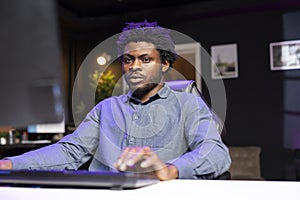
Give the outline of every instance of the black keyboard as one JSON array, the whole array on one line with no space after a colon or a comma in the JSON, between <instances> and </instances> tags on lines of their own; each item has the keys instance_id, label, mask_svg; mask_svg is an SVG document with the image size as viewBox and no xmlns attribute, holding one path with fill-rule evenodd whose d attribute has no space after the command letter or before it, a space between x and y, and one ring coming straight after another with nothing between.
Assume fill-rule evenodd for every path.
<instances>
[{"instance_id":1,"label":"black keyboard","mask_svg":"<svg viewBox=\"0 0 300 200\"><path fill-rule=\"evenodd\" d=\"M0 185L5 186L20 186L43 187L48 187L71 188L92 188L115 189L133 189L142 187L154 184L160 180L151 176L135 173L110 172L88 171L36 171L0 170Z\"/></svg>"}]
</instances>

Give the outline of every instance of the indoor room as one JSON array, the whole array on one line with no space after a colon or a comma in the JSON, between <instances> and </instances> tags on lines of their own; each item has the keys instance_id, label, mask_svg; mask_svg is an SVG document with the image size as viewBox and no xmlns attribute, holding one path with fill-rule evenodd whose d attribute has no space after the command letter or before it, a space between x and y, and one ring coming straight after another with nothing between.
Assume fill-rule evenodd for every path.
<instances>
[{"instance_id":1,"label":"indoor room","mask_svg":"<svg viewBox=\"0 0 300 200\"><path fill-rule=\"evenodd\" d=\"M286 195L286 199L296 199L300 194L295 188L299 187L300 173L300 106L299 102L300 92L300 0L247 0L243 1L231 0L167 0L163 1L153 0L146 2L135 0L44 0L37 4L35 0L21 1L13 0L0 2L0 24L4 31L0 35L0 53L3 58L1 69L0 92L5 95L1 99L0 114L0 159L5 159L55 144L74 132L79 127L83 128L84 122L95 120L85 117L97 104L115 96L125 95L132 90L124 78L124 63L128 59L135 63L138 57L119 54L116 40L121 40L124 24L132 22L158 23L162 27L169 29L172 37L177 58L165 75L166 85L175 91L193 93L200 97L216 119L222 145L227 147L231 162L230 166L222 176L214 177L216 184L209 182L208 192L202 195L212 198L214 196L212 187L222 187L223 181L230 182L235 185L225 186L223 190L237 188L246 183L258 183L258 187L252 191L259 191L260 183L292 184L287 187L291 196ZM85 172L96 161L83 157L85 161L77 170ZM278 190L277 198L285 196L279 192L282 185L269 186L262 186L274 192ZM158 115L171 116L172 112L163 110L153 111ZM124 135L130 146L131 136L125 131ZM8 198L12 191L0 187ZM20 186L15 188L27 192L26 187ZM115 119L123 115L113 112ZM102 196L110 198L109 194L105 192ZM70 196L72 191L67 191L65 195ZM130 190L125 190L129 194L135 194ZM156 124L163 124L162 118ZM108 120L112 116L102 116ZM181 189L183 185L173 185ZM97 194L97 190L92 190L92 194ZM170 126L168 130L172 131L174 127ZM164 189L150 190L154 192ZM242 198L241 193L236 198ZM79 194L78 190L72 195ZM246 185L243 191L247 192ZM32 81L38 76L38 80ZM99 122L100 126L106 126Z\"/></svg>"}]
</instances>

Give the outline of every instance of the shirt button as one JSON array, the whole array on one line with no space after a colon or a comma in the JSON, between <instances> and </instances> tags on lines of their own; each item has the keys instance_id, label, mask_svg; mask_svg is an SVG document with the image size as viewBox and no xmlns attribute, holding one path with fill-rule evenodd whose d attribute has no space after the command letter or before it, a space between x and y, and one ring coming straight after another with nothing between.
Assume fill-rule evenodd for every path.
<instances>
[{"instance_id":1,"label":"shirt button","mask_svg":"<svg viewBox=\"0 0 300 200\"><path fill-rule=\"evenodd\" d=\"M135 143L135 138L132 136L130 136L129 140L129 144L132 145L136 144Z\"/></svg>"},{"instance_id":2,"label":"shirt button","mask_svg":"<svg viewBox=\"0 0 300 200\"><path fill-rule=\"evenodd\" d=\"M133 116L134 120L136 120L140 118L136 115Z\"/></svg>"}]
</instances>

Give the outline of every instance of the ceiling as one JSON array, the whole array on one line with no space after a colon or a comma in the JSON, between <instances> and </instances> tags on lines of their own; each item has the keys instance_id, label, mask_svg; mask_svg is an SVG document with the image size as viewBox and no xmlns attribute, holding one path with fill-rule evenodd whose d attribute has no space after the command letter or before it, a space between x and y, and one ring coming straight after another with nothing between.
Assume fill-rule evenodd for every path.
<instances>
[{"instance_id":1,"label":"ceiling","mask_svg":"<svg viewBox=\"0 0 300 200\"><path fill-rule=\"evenodd\" d=\"M227 0L150 0L146 1L138 0L57 0L60 7L79 17L83 18L88 17L98 17L112 15L116 15L130 12L147 10L152 9L165 8L169 7L174 6L186 5L195 2L202 2L223 1Z\"/></svg>"},{"instance_id":2,"label":"ceiling","mask_svg":"<svg viewBox=\"0 0 300 200\"><path fill-rule=\"evenodd\" d=\"M300 7L300 0L150 0L146 1L140 0L56 0L58 1L61 23L65 29L66 28L91 31L92 29L107 28L115 27L116 24L143 18L147 15L147 19L154 20L159 20L161 24L169 24L169 22L183 22L195 19L217 17L242 13L256 12L281 9L291 9Z\"/></svg>"},{"instance_id":3,"label":"ceiling","mask_svg":"<svg viewBox=\"0 0 300 200\"><path fill-rule=\"evenodd\" d=\"M149 10L165 8L170 8L170 14L175 12L171 9L189 5L192 7L196 6L203 7L204 12L207 6L212 7L215 9L220 10L229 8L245 7L249 7L258 6L266 8L292 8L295 6L299 7L300 1L298 0L150 0L146 1L140 0L57 0L60 7L75 15L80 18L91 17L98 17L116 15L133 12L139 12Z\"/></svg>"}]
</instances>

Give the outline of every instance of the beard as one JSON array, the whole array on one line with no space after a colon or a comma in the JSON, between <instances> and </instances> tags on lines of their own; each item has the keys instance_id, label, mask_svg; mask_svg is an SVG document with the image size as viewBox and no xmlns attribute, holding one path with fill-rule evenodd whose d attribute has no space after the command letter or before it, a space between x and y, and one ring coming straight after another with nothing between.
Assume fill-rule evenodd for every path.
<instances>
[{"instance_id":1,"label":"beard","mask_svg":"<svg viewBox=\"0 0 300 200\"><path fill-rule=\"evenodd\" d=\"M159 84L157 83L149 83L141 87L135 88L137 89L132 90L132 96L135 98L140 99L152 90Z\"/></svg>"}]
</instances>

